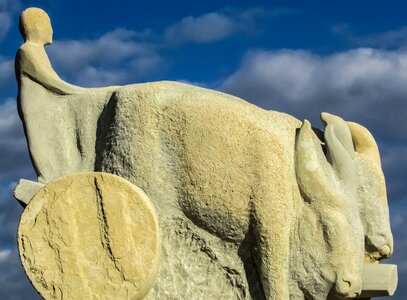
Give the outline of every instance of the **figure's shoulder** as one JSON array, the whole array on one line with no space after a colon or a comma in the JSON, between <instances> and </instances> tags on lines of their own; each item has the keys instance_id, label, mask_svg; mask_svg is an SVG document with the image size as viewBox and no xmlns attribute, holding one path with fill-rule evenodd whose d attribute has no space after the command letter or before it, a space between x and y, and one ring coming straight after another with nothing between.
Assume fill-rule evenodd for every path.
<instances>
[{"instance_id":1,"label":"figure's shoulder","mask_svg":"<svg viewBox=\"0 0 407 300\"><path fill-rule=\"evenodd\" d=\"M25 42L27 43L22 44L18 50L17 51L17 56L30 57L35 56L36 53L42 52L44 51L43 46L35 43Z\"/></svg>"},{"instance_id":2,"label":"figure's shoulder","mask_svg":"<svg viewBox=\"0 0 407 300\"><path fill-rule=\"evenodd\" d=\"M16 54L16 58L17 62L23 60L21 59L25 59L29 57L33 51L29 45L26 44L28 43L23 43L18 49Z\"/></svg>"},{"instance_id":3,"label":"figure's shoulder","mask_svg":"<svg viewBox=\"0 0 407 300\"><path fill-rule=\"evenodd\" d=\"M15 62L16 70L22 71L24 70L31 69L32 67L32 61L34 56L34 50L32 46L27 43L23 43L17 51L15 58Z\"/></svg>"},{"instance_id":4,"label":"figure's shoulder","mask_svg":"<svg viewBox=\"0 0 407 300\"><path fill-rule=\"evenodd\" d=\"M16 56L16 65L22 70L26 70L34 68L38 71L40 68L44 68L48 70L50 68L49 64L49 60L44 48L41 44L27 42L22 44L18 50Z\"/></svg>"}]
</instances>

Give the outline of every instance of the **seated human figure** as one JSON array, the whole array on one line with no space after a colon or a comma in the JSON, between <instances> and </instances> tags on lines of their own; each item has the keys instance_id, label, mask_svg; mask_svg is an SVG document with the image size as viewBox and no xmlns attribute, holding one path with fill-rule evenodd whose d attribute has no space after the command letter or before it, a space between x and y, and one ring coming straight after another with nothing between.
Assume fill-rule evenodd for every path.
<instances>
[{"instance_id":1,"label":"seated human figure","mask_svg":"<svg viewBox=\"0 0 407 300\"><path fill-rule=\"evenodd\" d=\"M108 95L115 87L99 88L84 88L70 84L61 79L52 67L44 46L52 43L52 29L49 17L43 10L36 8L29 8L22 13L20 20L20 31L24 39L24 43L19 49L16 56L16 75L18 83L18 110L24 126L31 158L38 177L38 182L45 183L64 175L83 171L94 171L94 147L97 119ZM80 125L86 122L86 126Z\"/></svg>"}]
</instances>

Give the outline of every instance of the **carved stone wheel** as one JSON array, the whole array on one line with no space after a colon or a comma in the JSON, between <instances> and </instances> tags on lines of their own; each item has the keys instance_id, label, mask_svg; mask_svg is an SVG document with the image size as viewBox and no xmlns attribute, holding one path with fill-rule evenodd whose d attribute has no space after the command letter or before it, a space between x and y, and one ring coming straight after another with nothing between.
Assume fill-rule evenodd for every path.
<instances>
[{"instance_id":1,"label":"carved stone wheel","mask_svg":"<svg viewBox=\"0 0 407 300\"><path fill-rule=\"evenodd\" d=\"M105 173L84 173L67 176L49 183L36 194L22 214L18 231L18 244L21 261L28 277L35 288L46 299L142 299L154 284L159 264L160 246L159 227L154 207L145 193L139 188L121 177Z\"/></svg>"}]
</instances>

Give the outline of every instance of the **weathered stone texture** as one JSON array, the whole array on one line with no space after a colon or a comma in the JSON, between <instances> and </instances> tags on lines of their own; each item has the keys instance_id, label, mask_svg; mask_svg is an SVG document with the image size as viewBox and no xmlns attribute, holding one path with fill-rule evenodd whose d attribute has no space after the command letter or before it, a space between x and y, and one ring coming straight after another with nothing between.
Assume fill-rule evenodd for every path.
<instances>
[{"instance_id":1,"label":"weathered stone texture","mask_svg":"<svg viewBox=\"0 0 407 300\"><path fill-rule=\"evenodd\" d=\"M167 81L114 87L87 89L64 82L52 68L43 46L52 42L52 29L47 13L38 9L27 9L22 16L21 28L25 39L16 56L16 72L19 85L18 104L38 181L47 185L31 200L35 186L26 182L17 189L16 196L23 202L31 201L23 215L19 232L19 246L24 267L34 285L46 299L133 299L147 295L148 299L324 299L333 294L354 298L361 292L364 259L373 262L392 255L393 243L389 220L385 183L376 142L365 127L328 114L322 114L325 132L313 129L310 123L279 112L265 110L231 95L180 83ZM119 175L77 174L61 179L65 175L96 170ZM162 258L158 264L159 242L158 225L161 230ZM157 211L157 222L152 204Z\"/></svg>"},{"instance_id":2,"label":"weathered stone texture","mask_svg":"<svg viewBox=\"0 0 407 300\"><path fill-rule=\"evenodd\" d=\"M87 173L68 176L53 182L38 192L27 207L22 216L18 233L18 241L21 260L28 276L34 286L45 299L140 299L147 293L155 281L159 260L160 248L158 222L153 208L147 196L137 187L115 175L95 173Z\"/></svg>"}]
</instances>

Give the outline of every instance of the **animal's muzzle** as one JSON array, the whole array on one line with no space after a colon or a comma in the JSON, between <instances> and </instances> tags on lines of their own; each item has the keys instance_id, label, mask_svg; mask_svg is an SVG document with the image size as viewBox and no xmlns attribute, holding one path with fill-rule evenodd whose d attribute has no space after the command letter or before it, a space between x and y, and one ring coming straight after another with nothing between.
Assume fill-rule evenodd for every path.
<instances>
[{"instance_id":1,"label":"animal's muzzle","mask_svg":"<svg viewBox=\"0 0 407 300\"><path fill-rule=\"evenodd\" d=\"M361 294L362 284L361 278L351 277L347 276L349 277L342 278L338 278L338 279L335 286L335 293L341 297L348 298L353 298L358 296Z\"/></svg>"}]
</instances>

